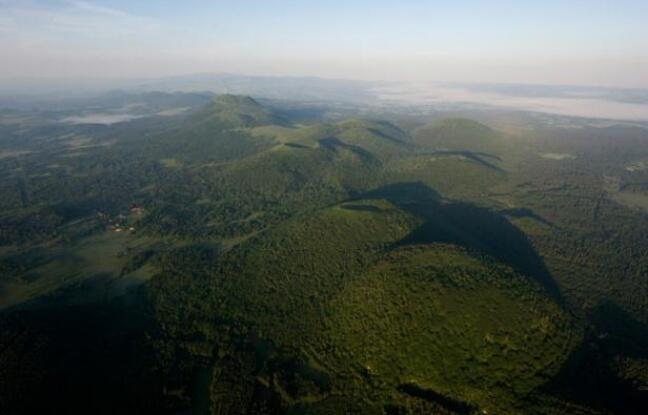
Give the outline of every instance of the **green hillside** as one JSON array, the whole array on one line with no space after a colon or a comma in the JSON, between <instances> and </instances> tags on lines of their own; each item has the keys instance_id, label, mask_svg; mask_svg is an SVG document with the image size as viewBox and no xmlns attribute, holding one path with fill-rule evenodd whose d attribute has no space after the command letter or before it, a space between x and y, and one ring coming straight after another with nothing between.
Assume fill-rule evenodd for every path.
<instances>
[{"instance_id":1,"label":"green hillside","mask_svg":"<svg viewBox=\"0 0 648 415\"><path fill-rule=\"evenodd\" d=\"M543 298L542 293L523 277L488 259L473 256L455 246L436 245L404 247L387 254L360 277L346 285L344 291L334 301L334 313L329 324L335 341L346 348L345 353L374 380L385 388L412 385L494 413L511 412L517 400L521 400L558 370L570 345L569 320L558 306Z\"/></svg>"},{"instance_id":2,"label":"green hillside","mask_svg":"<svg viewBox=\"0 0 648 415\"><path fill-rule=\"evenodd\" d=\"M450 118L430 123L416 129L413 134L414 141L418 144L430 148L440 149L463 150L486 151L497 144L500 138L498 133L487 126L473 120L458 118Z\"/></svg>"},{"instance_id":3,"label":"green hillside","mask_svg":"<svg viewBox=\"0 0 648 415\"><path fill-rule=\"evenodd\" d=\"M223 267L196 282L214 310L169 317L177 311L168 304L193 300L174 299L174 277L164 277L170 286L156 285L165 301L157 305L162 323L178 322L166 329L182 335L177 339L191 352L204 356L217 352L198 339L218 338L218 327L208 323L208 316L215 314L225 321L241 324L273 347L263 367L273 368L285 353L295 353L301 362L295 367L280 367L278 374L269 369L249 373L267 385L282 407L302 407L309 413L332 396L342 395L344 401L366 400L366 408L393 405L407 407L410 399L421 400L401 390L411 384L471 407L508 410L558 370L566 351L571 348L569 320L559 306L544 298L540 286L487 257L472 255L456 246L443 244L400 246L424 221L380 198L345 203L302 218L297 218L243 244L223 256ZM325 380L325 386L306 376L303 386L293 391L290 378L305 376L304 371ZM230 359L242 359L238 350L229 346ZM436 406L442 399L426 403ZM480 367L467 370L474 363Z\"/></svg>"},{"instance_id":4,"label":"green hillside","mask_svg":"<svg viewBox=\"0 0 648 415\"><path fill-rule=\"evenodd\" d=\"M225 95L211 99L147 94L147 102L198 102L184 113L109 125L52 124L37 113L0 117L5 138L0 143L0 413L42 413L346 414L634 414L646 407L648 219L644 211L618 198L623 192L641 195L648 181L641 159L648 157L648 136L642 128L539 126L513 134L500 131L502 119L479 112L484 124L464 118L439 119L438 114L333 105L322 110L314 103L284 103L281 111L248 97ZM515 126L530 122L515 113Z\"/></svg>"},{"instance_id":5,"label":"green hillside","mask_svg":"<svg viewBox=\"0 0 648 415\"><path fill-rule=\"evenodd\" d=\"M251 97L232 95L222 95L215 98L212 103L207 105L188 120L192 123L203 124L215 123L230 128L246 128L257 127L267 125L286 125L289 123L273 111L261 105Z\"/></svg>"}]
</instances>

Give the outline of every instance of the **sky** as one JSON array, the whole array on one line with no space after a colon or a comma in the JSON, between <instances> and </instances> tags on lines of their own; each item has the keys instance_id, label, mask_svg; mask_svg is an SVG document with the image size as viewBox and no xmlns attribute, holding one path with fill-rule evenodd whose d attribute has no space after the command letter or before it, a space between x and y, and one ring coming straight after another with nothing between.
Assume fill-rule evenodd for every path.
<instances>
[{"instance_id":1,"label":"sky","mask_svg":"<svg viewBox=\"0 0 648 415\"><path fill-rule=\"evenodd\" d=\"M64 78L151 78L194 73L231 73L253 75L299 76L390 81L494 82L636 87L648 88L648 0L481 1L347 0L181 0L0 0L0 78L31 77Z\"/></svg>"}]
</instances>

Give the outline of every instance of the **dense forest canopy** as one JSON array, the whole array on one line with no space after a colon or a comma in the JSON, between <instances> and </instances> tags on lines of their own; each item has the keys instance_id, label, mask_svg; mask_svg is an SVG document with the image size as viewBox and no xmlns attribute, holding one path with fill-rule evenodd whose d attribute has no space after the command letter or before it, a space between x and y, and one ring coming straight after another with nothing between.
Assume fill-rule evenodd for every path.
<instances>
[{"instance_id":1,"label":"dense forest canopy","mask_svg":"<svg viewBox=\"0 0 648 415\"><path fill-rule=\"evenodd\" d=\"M586 119L501 111L455 110L442 112L350 104L256 99L248 96L158 92L139 94L112 93L85 103L0 110L0 412L4 414L43 413L384 414L619 414L640 413L648 407L648 127L640 123L598 123ZM138 108L129 118L114 118L115 108Z\"/></svg>"}]
</instances>

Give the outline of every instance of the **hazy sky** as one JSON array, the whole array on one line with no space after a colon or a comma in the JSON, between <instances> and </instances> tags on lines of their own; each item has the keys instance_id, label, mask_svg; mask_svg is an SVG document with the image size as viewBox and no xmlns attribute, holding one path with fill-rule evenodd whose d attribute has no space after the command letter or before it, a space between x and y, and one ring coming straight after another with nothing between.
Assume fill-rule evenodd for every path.
<instances>
[{"instance_id":1,"label":"hazy sky","mask_svg":"<svg viewBox=\"0 0 648 415\"><path fill-rule=\"evenodd\" d=\"M202 72L227 72L258 75L302 75L356 79L422 81L524 82L648 87L648 0L440 1L328 0L324 1L298 0L159 0L0 0L0 77L31 76L60 77L149 77Z\"/></svg>"}]
</instances>

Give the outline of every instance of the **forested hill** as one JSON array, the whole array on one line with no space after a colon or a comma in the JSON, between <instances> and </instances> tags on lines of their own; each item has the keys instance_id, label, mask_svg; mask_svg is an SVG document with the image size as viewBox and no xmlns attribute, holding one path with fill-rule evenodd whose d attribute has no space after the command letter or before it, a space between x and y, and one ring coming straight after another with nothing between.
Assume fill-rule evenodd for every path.
<instances>
[{"instance_id":1,"label":"forested hill","mask_svg":"<svg viewBox=\"0 0 648 415\"><path fill-rule=\"evenodd\" d=\"M0 115L0 413L46 413L359 414L636 414L648 406L648 204L648 131L623 126L502 128L503 120L480 114L481 123L456 113L450 117L328 105L323 109L311 103L273 102L231 95L150 94L106 99L102 117L133 106L140 114L100 124L98 114L76 114L72 107L56 112L11 110ZM513 127L529 121L520 114Z\"/></svg>"}]
</instances>

